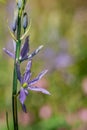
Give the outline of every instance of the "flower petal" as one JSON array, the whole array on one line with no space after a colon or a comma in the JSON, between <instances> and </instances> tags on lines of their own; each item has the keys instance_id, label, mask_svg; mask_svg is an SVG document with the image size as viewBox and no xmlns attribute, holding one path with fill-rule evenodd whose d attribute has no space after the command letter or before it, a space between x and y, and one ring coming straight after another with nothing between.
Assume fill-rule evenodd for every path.
<instances>
[{"instance_id":1,"label":"flower petal","mask_svg":"<svg viewBox=\"0 0 87 130\"><path fill-rule=\"evenodd\" d=\"M39 53L39 52L43 47L43 45L40 46L28 56L28 59L30 59L34 57L35 55Z\"/></svg>"},{"instance_id":2,"label":"flower petal","mask_svg":"<svg viewBox=\"0 0 87 130\"><path fill-rule=\"evenodd\" d=\"M34 80L32 80L27 84L32 85L34 84L38 81L46 74L48 70L46 70L42 71Z\"/></svg>"},{"instance_id":3,"label":"flower petal","mask_svg":"<svg viewBox=\"0 0 87 130\"><path fill-rule=\"evenodd\" d=\"M32 63L30 60L27 64L24 76L23 81L24 82L28 82L28 80L30 79L31 73L31 69L30 71Z\"/></svg>"},{"instance_id":4,"label":"flower petal","mask_svg":"<svg viewBox=\"0 0 87 130\"><path fill-rule=\"evenodd\" d=\"M16 65L17 77L21 84L22 84L22 79L20 70L20 66L17 62Z\"/></svg>"},{"instance_id":5,"label":"flower petal","mask_svg":"<svg viewBox=\"0 0 87 130\"><path fill-rule=\"evenodd\" d=\"M27 110L25 104L22 104L22 109L26 114L27 112Z\"/></svg>"},{"instance_id":6,"label":"flower petal","mask_svg":"<svg viewBox=\"0 0 87 130\"><path fill-rule=\"evenodd\" d=\"M13 39L13 41L14 53L16 52L16 43Z\"/></svg>"},{"instance_id":7,"label":"flower petal","mask_svg":"<svg viewBox=\"0 0 87 130\"><path fill-rule=\"evenodd\" d=\"M35 86L36 87L28 87L27 89L39 92L43 92L42 93L50 95L50 94L46 89Z\"/></svg>"},{"instance_id":8,"label":"flower petal","mask_svg":"<svg viewBox=\"0 0 87 130\"><path fill-rule=\"evenodd\" d=\"M5 48L3 48L4 52L10 56L10 57L14 59L15 57L15 55L11 52Z\"/></svg>"},{"instance_id":9,"label":"flower petal","mask_svg":"<svg viewBox=\"0 0 87 130\"><path fill-rule=\"evenodd\" d=\"M28 45L29 41L29 36L27 36L25 40L25 42L21 50L21 58L27 57L27 55L29 51L29 43Z\"/></svg>"},{"instance_id":10,"label":"flower petal","mask_svg":"<svg viewBox=\"0 0 87 130\"><path fill-rule=\"evenodd\" d=\"M26 90L28 89L24 89L26 96L30 93Z\"/></svg>"},{"instance_id":11,"label":"flower petal","mask_svg":"<svg viewBox=\"0 0 87 130\"><path fill-rule=\"evenodd\" d=\"M23 105L25 100L26 100L26 94L23 88L20 89L19 99L22 105Z\"/></svg>"}]
</instances>

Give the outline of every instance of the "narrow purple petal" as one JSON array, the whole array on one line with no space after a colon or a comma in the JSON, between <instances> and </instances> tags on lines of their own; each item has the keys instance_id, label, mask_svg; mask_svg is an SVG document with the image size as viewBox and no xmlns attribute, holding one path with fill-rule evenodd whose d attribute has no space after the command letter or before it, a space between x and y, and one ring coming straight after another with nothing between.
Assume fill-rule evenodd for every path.
<instances>
[{"instance_id":1,"label":"narrow purple petal","mask_svg":"<svg viewBox=\"0 0 87 130\"><path fill-rule=\"evenodd\" d=\"M26 90L28 89L24 89L26 96L30 93Z\"/></svg>"},{"instance_id":2,"label":"narrow purple petal","mask_svg":"<svg viewBox=\"0 0 87 130\"><path fill-rule=\"evenodd\" d=\"M42 71L34 80L32 80L27 84L32 85L34 84L38 82L36 81L38 81L46 74L48 70L46 70Z\"/></svg>"},{"instance_id":3,"label":"narrow purple petal","mask_svg":"<svg viewBox=\"0 0 87 130\"><path fill-rule=\"evenodd\" d=\"M43 92L42 93L50 95L50 94L46 89L37 87L37 86L33 87L28 87L27 89L39 92Z\"/></svg>"},{"instance_id":4,"label":"narrow purple petal","mask_svg":"<svg viewBox=\"0 0 87 130\"><path fill-rule=\"evenodd\" d=\"M14 59L15 57L15 55L11 52L5 48L3 48L4 52Z\"/></svg>"},{"instance_id":5,"label":"narrow purple petal","mask_svg":"<svg viewBox=\"0 0 87 130\"><path fill-rule=\"evenodd\" d=\"M26 94L23 88L20 89L19 99L22 105L23 105L25 100L26 100Z\"/></svg>"},{"instance_id":6,"label":"narrow purple petal","mask_svg":"<svg viewBox=\"0 0 87 130\"><path fill-rule=\"evenodd\" d=\"M25 72L23 80L23 82L28 82L30 78L31 74L31 68L32 62L30 61L28 61Z\"/></svg>"},{"instance_id":7,"label":"narrow purple petal","mask_svg":"<svg viewBox=\"0 0 87 130\"><path fill-rule=\"evenodd\" d=\"M28 91L26 89L22 88L20 89L19 98L20 102L22 106L23 111L26 113L27 112L26 107L24 103L26 99L27 94L28 96Z\"/></svg>"},{"instance_id":8,"label":"narrow purple petal","mask_svg":"<svg viewBox=\"0 0 87 130\"><path fill-rule=\"evenodd\" d=\"M26 114L27 112L27 110L25 104L22 104L22 109Z\"/></svg>"},{"instance_id":9,"label":"narrow purple petal","mask_svg":"<svg viewBox=\"0 0 87 130\"><path fill-rule=\"evenodd\" d=\"M22 84L22 79L20 69L20 65L17 63L16 65L17 77L21 84Z\"/></svg>"},{"instance_id":10,"label":"narrow purple petal","mask_svg":"<svg viewBox=\"0 0 87 130\"><path fill-rule=\"evenodd\" d=\"M13 39L13 43L14 53L16 52L16 43Z\"/></svg>"},{"instance_id":11,"label":"narrow purple petal","mask_svg":"<svg viewBox=\"0 0 87 130\"><path fill-rule=\"evenodd\" d=\"M27 36L25 40L25 42L21 50L21 58L23 58L27 57L27 55L29 51L29 36Z\"/></svg>"}]
</instances>

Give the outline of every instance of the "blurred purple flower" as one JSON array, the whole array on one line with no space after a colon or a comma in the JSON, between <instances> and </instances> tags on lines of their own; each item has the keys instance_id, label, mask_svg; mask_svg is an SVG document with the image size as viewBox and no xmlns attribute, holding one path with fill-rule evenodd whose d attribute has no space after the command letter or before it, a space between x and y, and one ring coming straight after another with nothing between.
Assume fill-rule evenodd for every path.
<instances>
[{"instance_id":1,"label":"blurred purple flower","mask_svg":"<svg viewBox=\"0 0 87 130\"><path fill-rule=\"evenodd\" d=\"M66 68L69 67L74 64L75 60L73 56L68 52L67 53L66 49L64 50L63 48L62 52L60 49L59 52L57 52L50 48L46 48L46 49L42 56L41 55L41 60L43 57L43 59L46 63L45 62L47 68L48 67L49 68L49 72L53 72L55 70L61 70Z\"/></svg>"},{"instance_id":2,"label":"blurred purple flower","mask_svg":"<svg viewBox=\"0 0 87 130\"><path fill-rule=\"evenodd\" d=\"M73 62L73 60L71 56L67 53L63 52L61 52L55 59L55 67L58 69L69 67Z\"/></svg>"},{"instance_id":3,"label":"blurred purple flower","mask_svg":"<svg viewBox=\"0 0 87 130\"><path fill-rule=\"evenodd\" d=\"M47 70L42 71L35 79L31 80L30 81L31 73L31 63L33 62L29 61L27 64L25 72L23 76L21 76L20 67L18 63L17 64L17 68L16 66L17 70L17 77L20 82L21 86L21 88L19 92L19 99L22 105L22 108L25 113L26 111L26 107L24 103L26 99L26 97L28 94L28 90L31 90L41 92L45 94L51 95L50 94L46 89L35 86L31 86L34 84L38 82L47 72Z\"/></svg>"},{"instance_id":4,"label":"blurred purple flower","mask_svg":"<svg viewBox=\"0 0 87 130\"><path fill-rule=\"evenodd\" d=\"M25 40L25 42L21 49L20 55L19 59L22 60L23 59L27 59L28 57L29 47L29 43L28 45L29 41L29 36L27 36ZM13 42L14 46L14 53L11 52L5 48L2 49L5 51L6 55L7 54L14 59L15 58L15 54L16 46L15 48L16 44L16 43Z\"/></svg>"}]
</instances>

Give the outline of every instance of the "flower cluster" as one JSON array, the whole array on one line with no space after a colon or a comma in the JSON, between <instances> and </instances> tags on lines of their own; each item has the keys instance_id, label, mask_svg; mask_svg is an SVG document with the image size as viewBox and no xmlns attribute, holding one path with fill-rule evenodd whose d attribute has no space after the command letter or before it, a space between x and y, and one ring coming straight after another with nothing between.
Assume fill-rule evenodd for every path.
<instances>
[{"instance_id":1,"label":"flower cluster","mask_svg":"<svg viewBox=\"0 0 87 130\"><path fill-rule=\"evenodd\" d=\"M16 63L17 77L20 83L21 87L18 93L19 96L19 100L22 105L22 108L25 113L26 111L26 107L24 103L26 99L27 94L28 96L29 90L37 91L38 92L42 92L42 93L50 95L50 94L46 89L38 87L39 86L32 86L35 84L47 73L47 70L42 71L35 79L31 80L30 81L31 76L31 72L32 60L33 56L37 54L42 47L43 46L39 46L33 53L29 54L29 36L27 36L25 40L25 42L23 46L21 47L20 56ZM25 72L23 76L21 74L20 68L20 64L18 64L22 61L23 62L24 60L28 59L28 62L26 67ZM13 53L11 52L5 48L2 49L5 51L6 55L7 54L14 59L15 57L15 53ZM14 51L15 52L15 48Z\"/></svg>"}]
</instances>

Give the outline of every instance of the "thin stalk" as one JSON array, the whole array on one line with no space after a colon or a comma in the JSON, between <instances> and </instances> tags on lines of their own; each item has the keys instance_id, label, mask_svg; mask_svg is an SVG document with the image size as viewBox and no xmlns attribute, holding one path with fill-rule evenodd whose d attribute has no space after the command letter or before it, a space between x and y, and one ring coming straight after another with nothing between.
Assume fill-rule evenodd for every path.
<instances>
[{"instance_id":1,"label":"thin stalk","mask_svg":"<svg viewBox=\"0 0 87 130\"><path fill-rule=\"evenodd\" d=\"M8 112L6 110L6 119L7 129L10 130L9 127L8 115Z\"/></svg>"},{"instance_id":2,"label":"thin stalk","mask_svg":"<svg viewBox=\"0 0 87 130\"><path fill-rule=\"evenodd\" d=\"M17 105L17 95L16 97L17 93L17 76L16 67L16 63L19 58L20 54L20 49L21 43L20 39L21 31L21 16L18 15L18 19L17 30L17 38L18 42L16 44L16 50L15 55L14 66L13 79L13 86L12 99L12 104L13 118L14 130L18 130L18 118Z\"/></svg>"}]
</instances>

